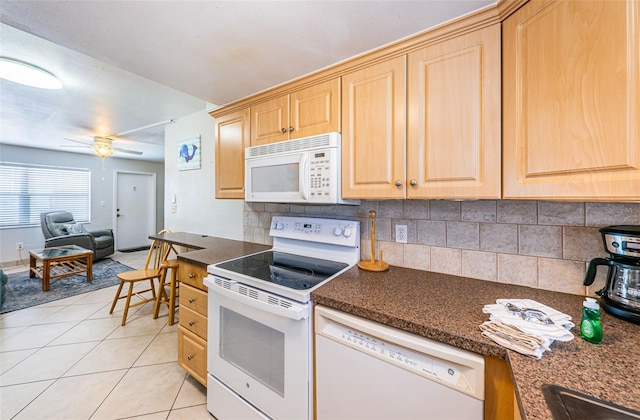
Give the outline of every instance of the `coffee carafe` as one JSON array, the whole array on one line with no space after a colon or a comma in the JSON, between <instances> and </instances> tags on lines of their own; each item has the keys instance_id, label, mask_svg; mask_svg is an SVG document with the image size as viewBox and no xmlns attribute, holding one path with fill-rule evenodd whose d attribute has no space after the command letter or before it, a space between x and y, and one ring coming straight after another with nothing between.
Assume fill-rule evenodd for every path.
<instances>
[{"instance_id":1,"label":"coffee carafe","mask_svg":"<svg viewBox=\"0 0 640 420\"><path fill-rule=\"evenodd\" d=\"M594 281L598 265L604 265L609 267L606 284L604 288L595 293L601 296L600 305L605 311L617 317L640 325L640 226L632 225L618 225L606 227L600 229L606 251L610 254L610 258L596 258L590 261L584 281L585 286L591 285Z\"/></svg>"}]
</instances>

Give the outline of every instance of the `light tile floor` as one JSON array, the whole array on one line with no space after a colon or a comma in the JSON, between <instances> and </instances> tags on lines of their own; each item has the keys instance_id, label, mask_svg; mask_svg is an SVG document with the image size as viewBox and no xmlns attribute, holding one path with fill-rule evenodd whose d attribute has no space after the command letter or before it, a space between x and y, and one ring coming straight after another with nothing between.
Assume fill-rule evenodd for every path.
<instances>
[{"instance_id":1,"label":"light tile floor","mask_svg":"<svg viewBox=\"0 0 640 420\"><path fill-rule=\"evenodd\" d=\"M162 304L159 319L152 320L153 304L149 303L130 309L126 325L120 326L123 302L119 302L113 315L108 314L117 287L116 286L0 315L0 419L143 419L150 420L171 419L213 419L206 409L206 389L177 365L177 324L167 326L167 308ZM112 258L133 268L142 268L147 251L130 253L116 253ZM25 267L14 267L7 272L25 271Z\"/></svg>"}]
</instances>

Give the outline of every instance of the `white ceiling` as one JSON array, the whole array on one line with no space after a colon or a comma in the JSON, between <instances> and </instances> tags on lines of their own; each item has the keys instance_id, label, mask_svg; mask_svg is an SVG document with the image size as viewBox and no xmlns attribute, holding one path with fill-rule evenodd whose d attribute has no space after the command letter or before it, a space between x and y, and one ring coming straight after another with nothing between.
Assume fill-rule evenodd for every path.
<instances>
[{"instance_id":1,"label":"white ceiling","mask_svg":"<svg viewBox=\"0 0 640 420\"><path fill-rule=\"evenodd\" d=\"M54 73L66 86L60 91L49 91L26 87L0 80L0 142L69 151L91 153L85 149L59 147L63 144L72 145L65 137L81 140L120 133L166 120L177 119L203 109L225 104L320 69L413 34L494 3L495 0L334 1L303 0L293 1L125 1L1 0L0 5L0 55L28 61ZM127 135L115 146L143 151L142 157L120 154L115 156L158 161L163 161L164 129L159 126Z\"/></svg>"}]
</instances>

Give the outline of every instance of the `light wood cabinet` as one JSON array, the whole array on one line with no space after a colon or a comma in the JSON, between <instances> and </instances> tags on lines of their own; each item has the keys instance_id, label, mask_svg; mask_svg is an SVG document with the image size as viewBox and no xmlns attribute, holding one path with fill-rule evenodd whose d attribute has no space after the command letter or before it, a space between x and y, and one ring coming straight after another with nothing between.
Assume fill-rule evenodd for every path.
<instances>
[{"instance_id":1,"label":"light wood cabinet","mask_svg":"<svg viewBox=\"0 0 640 420\"><path fill-rule=\"evenodd\" d=\"M342 196L346 199L372 198L381 199L405 198L405 190L402 184L405 178L406 122L406 55L375 64L342 76ZM402 186L396 186L396 182L400 182Z\"/></svg>"},{"instance_id":2,"label":"light wood cabinet","mask_svg":"<svg viewBox=\"0 0 640 420\"><path fill-rule=\"evenodd\" d=\"M249 116L250 112L249 108L217 117L216 122L215 165L215 197L219 199L228 198L244 198L244 149L249 146L250 140L250 121Z\"/></svg>"},{"instance_id":3,"label":"light wood cabinet","mask_svg":"<svg viewBox=\"0 0 640 420\"><path fill-rule=\"evenodd\" d=\"M465 199L500 198L501 191L500 146L500 25L494 25L424 47L397 58L377 64L343 76L342 194L344 198L381 199ZM405 59L408 64L408 84L405 78ZM405 111L405 102L410 105Z\"/></svg>"},{"instance_id":4,"label":"light wood cabinet","mask_svg":"<svg viewBox=\"0 0 640 420\"><path fill-rule=\"evenodd\" d=\"M258 103L251 106L251 146L254 146L332 132L340 132L340 121L339 104L340 92L339 79L335 78L286 95Z\"/></svg>"},{"instance_id":5,"label":"light wood cabinet","mask_svg":"<svg viewBox=\"0 0 640 420\"><path fill-rule=\"evenodd\" d=\"M501 53L500 24L494 25L425 47L408 54L408 105L407 171L406 178L408 183L406 197L418 199L434 198L443 199L475 199L500 198L501 194Z\"/></svg>"},{"instance_id":6,"label":"light wood cabinet","mask_svg":"<svg viewBox=\"0 0 640 420\"><path fill-rule=\"evenodd\" d=\"M207 274L206 268L186 263L181 261L178 268L178 279L180 283L180 294L178 340L178 364L203 385L206 386L207 366L207 325L208 321L207 288L202 281Z\"/></svg>"},{"instance_id":7,"label":"light wood cabinet","mask_svg":"<svg viewBox=\"0 0 640 420\"><path fill-rule=\"evenodd\" d=\"M190 375L204 386L207 387L207 341L197 335L190 333L180 326L178 329L178 359L179 365L187 371Z\"/></svg>"},{"instance_id":8,"label":"light wood cabinet","mask_svg":"<svg viewBox=\"0 0 640 420\"><path fill-rule=\"evenodd\" d=\"M521 418L519 407L515 393L515 389L510 369L506 361L485 355L485 401L484 418L489 419L520 420Z\"/></svg>"},{"instance_id":9,"label":"light wood cabinet","mask_svg":"<svg viewBox=\"0 0 640 420\"><path fill-rule=\"evenodd\" d=\"M504 198L551 199L601 201L640 201L640 60L639 1L546 1L531 0L503 22L503 72Z\"/></svg>"}]
</instances>

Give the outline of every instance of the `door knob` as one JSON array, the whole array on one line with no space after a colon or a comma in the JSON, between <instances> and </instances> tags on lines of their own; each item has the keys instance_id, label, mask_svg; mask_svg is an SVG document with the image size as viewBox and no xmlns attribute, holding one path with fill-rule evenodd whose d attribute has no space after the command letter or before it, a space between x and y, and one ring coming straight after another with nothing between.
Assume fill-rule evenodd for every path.
<instances>
[{"instance_id":1,"label":"door knob","mask_svg":"<svg viewBox=\"0 0 640 420\"><path fill-rule=\"evenodd\" d=\"M282 127L284 128L281 128L281 131L283 134L287 132L286 128Z\"/></svg>"},{"instance_id":2,"label":"door knob","mask_svg":"<svg viewBox=\"0 0 640 420\"><path fill-rule=\"evenodd\" d=\"M417 181L415 179L411 179L410 181L410 185L415 187L417 185Z\"/></svg>"},{"instance_id":3,"label":"door knob","mask_svg":"<svg viewBox=\"0 0 640 420\"><path fill-rule=\"evenodd\" d=\"M289 132L293 132L294 131L294 127L292 126L289 127Z\"/></svg>"},{"instance_id":4,"label":"door knob","mask_svg":"<svg viewBox=\"0 0 640 420\"><path fill-rule=\"evenodd\" d=\"M401 187L402 186L402 182L401 180L397 180L396 179L395 184L397 187Z\"/></svg>"}]
</instances>

